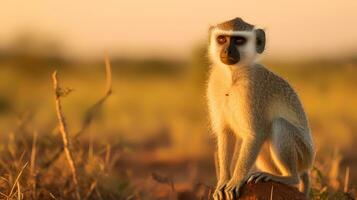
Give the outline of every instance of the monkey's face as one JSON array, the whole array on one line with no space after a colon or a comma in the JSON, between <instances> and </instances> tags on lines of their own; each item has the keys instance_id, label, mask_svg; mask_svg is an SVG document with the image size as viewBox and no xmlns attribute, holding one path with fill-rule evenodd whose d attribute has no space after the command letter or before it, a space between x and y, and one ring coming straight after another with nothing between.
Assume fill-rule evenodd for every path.
<instances>
[{"instance_id":1,"label":"monkey's face","mask_svg":"<svg viewBox=\"0 0 357 200\"><path fill-rule=\"evenodd\" d=\"M222 64L226 65L235 66L249 65L254 62L255 58L256 58L258 53L262 53L262 51L258 51L258 45L261 45L257 38L256 30L250 31L229 31L217 30L213 29L210 38L210 48L209 46L210 57L213 62Z\"/></svg>"},{"instance_id":2,"label":"monkey's face","mask_svg":"<svg viewBox=\"0 0 357 200\"><path fill-rule=\"evenodd\" d=\"M218 35L216 38L216 42L218 46L219 44L220 50L220 55L219 55L221 62L227 65L232 65L236 64L240 61L241 57L241 53L243 46L245 46L247 42L247 38L242 36L234 36L222 35Z\"/></svg>"}]
</instances>

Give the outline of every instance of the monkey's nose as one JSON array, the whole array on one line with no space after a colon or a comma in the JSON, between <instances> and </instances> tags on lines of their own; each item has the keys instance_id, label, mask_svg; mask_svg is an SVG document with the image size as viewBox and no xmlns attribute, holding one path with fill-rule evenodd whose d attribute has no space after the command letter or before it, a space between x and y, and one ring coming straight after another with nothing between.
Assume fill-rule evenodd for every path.
<instances>
[{"instance_id":1,"label":"monkey's nose","mask_svg":"<svg viewBox=\"0 0 357 200\"><path fill-rule=\"evenodd\" d=\"M224 55L230 55L231 54L231 50L229 49L225 49L224 53L226 54Z\"/></svg>"}]
</instances>

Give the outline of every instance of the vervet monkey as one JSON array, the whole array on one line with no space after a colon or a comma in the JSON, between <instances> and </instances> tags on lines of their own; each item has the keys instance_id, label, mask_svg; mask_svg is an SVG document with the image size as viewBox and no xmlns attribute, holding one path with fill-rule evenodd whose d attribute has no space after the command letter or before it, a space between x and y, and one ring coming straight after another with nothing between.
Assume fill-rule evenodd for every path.
<instances>
[{"instance_id":1,"label":"vervet monkey","mask_svg":"<svg viewBox=\"0 0 357 200\"><path fill-rule=\"evenodd\" d=\"M266 39L264 30L258 29L240 18L236 18L211 27L209 31L209 41L208 52L211 63L210 75L208 82L207 96L212 128L217 137L218 151L219 174L217 186L213 196L215 200L227 199L231 200L239 196L240 187L247 182L274 181L294 186L300 183L300 190L308 195L310 187L309 174L315 155L315 150L307 118L298 96L292 87L282 78L267 69L256 61L258 55L264 52ZM229 147L231 142L235 142L235 149ZM253 172L254 163L258 171Z\"/></svg>"}]
</instances>

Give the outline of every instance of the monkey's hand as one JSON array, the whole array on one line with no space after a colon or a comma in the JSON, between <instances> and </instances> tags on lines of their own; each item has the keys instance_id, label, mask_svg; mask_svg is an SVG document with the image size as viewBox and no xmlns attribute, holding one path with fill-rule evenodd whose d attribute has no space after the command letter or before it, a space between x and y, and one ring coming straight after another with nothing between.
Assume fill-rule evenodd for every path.
<instances>
[{"instance_id":1,"label":"monkey's hand","mask_svg":"<svg viewBox=\"0 0 357 200\"><path fill-rule=\"evenodd\" d=\"M241 180L239 179L232 179L227 183L225 188L224 191L226 199L227 200L235 200L235 199L240 197L241 188L247 181L248 177Z\"/></svg>"},{"instance_id":2,"label":"monkey's hand","mask_svg":"<svg viewBox=\"0 0 357 200\"><path fill-rule=\"evenodd\" d=\"M226 186L226 185L228 182L228 180L222 180L218 181L215 191L213 195L213 199L216 200L224 200L224 190Z\"/></svg>"}]
</instances>

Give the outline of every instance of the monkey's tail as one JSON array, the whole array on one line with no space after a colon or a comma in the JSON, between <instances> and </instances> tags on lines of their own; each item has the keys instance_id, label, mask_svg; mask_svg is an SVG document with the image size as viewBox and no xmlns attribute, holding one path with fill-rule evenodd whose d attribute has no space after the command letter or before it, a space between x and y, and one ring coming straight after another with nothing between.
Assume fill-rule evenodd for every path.
<instances>
[{"instance_id":1,"label":"monkey's tail","mask_svg":"<svg viewBox=\"0 0 357 200\"><path fill-rule=\"evenodd\" d=\"M301 183L300 187L300 191L304 193L306 197L309 197L310 189L311 185L310 180L309 173L310 172L306 171L304 172L300 175Z\"/></svg>"}]
</instances>

